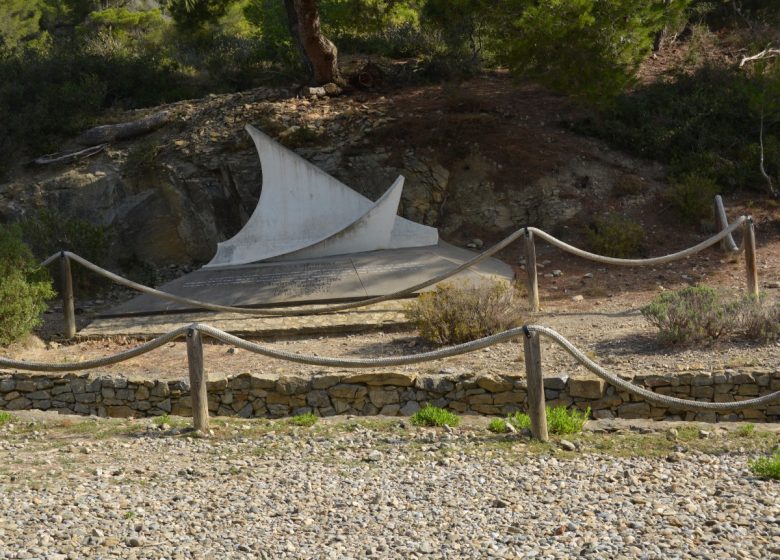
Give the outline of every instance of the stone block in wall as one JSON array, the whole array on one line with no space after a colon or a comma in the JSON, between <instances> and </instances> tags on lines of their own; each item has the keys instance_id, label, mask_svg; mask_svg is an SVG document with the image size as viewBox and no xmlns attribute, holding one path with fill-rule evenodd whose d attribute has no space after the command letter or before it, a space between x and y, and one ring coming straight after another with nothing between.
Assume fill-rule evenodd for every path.
<instances>
[{"instance_id":1,"label":"stone block in wall","mask_svg":"<svg viewBox=\"0 0 780 560\"><path fill-rule=\"evenodd\" d=\"M350 409L352 404L354 401L351 399L332 397L331 399L332 405L337 414L341 414L346 412Z\"/></svg>"},{"instance_id":2,"label":"stone block in wall","mask_svg":"<svg viewBox=\"0 0 780 560\"><path fill-rule=\"evenodd\" d=\"M696 374L691 381L691 385L695 387L698 386L712 386L714 383L712 376L708 374Z\"/></svg>"},{"instance_id":3,"label":"stone block in wall","mask_svg":"<svg viewBox=\"0 0 780 560\"><path fill-rule=\"evenodd\" d=\"M568 388L568 392L571 397L575 397L593 399L598 399L603 395L605 384L604 380L597 378L574 378L569 381Z\"/></svg>"},{"instance_id":4,"label":"stone block in wall","mask_svg":"<svg viewBox=\"0 0 780 560\"><path fill-rule=\"evenodd\" d=\"M753 383L753 379L751 375L743 373L739 374L732 375L731 379L731 383L738 385L749 383Z\"/></svg>"},{"instance_id":5,"label":"stone block in wall","mask_svg":"<svg viewBox=\"0 0 780 560\"><path fill-rule=\"evenodd\" d=\"M289 402L288 407L294 408L306 406L306 395L295 395L290 397L289 398Z\"/></svg>"},{"instance_id":6,"label":"stone block in wall","mask_svg":"<svg viewBox=\"0 0 780 560\"><path fill-rule=\"evenodd\" d=\"M376 415L379 411L379 408L378 408L370 402L366 402L360 410L360 414L366 416Z\"/></svg>"},{"instance_id":7,"label":"stone block in wall","mask_svg":"<svg viewBox=\"0 0 780 560\"><path fill-rule=\"evenodd\" d=\"M152 403L147 400L142 401L135 401L129 406L135 410L143 411L147 411L152 408Z\"/></svg>"},{"instance_id":8,"label":"stone block in wall","mask_svg":"<svg viewBox=\"0 0 780 560\"><path fill-rule=\"evenodd\" d=\"M400 409L400 404L388 404L382 407L379 414L385 416L398 416Z\"/></svg>"},{"instance_id":9,"label":"stone block in wall","mask_svg":"<svg viewBox=\"0 0 780 560\"><path fill-rule=\"evenodd\" d=\"M250 380L250 387L254 389L261 389L270 390L275 388L276 384L276 375L272 374L253 374Z\"/></svg>"},{"instance_id":10,"label":"stone block in wall","mask_svg":"<svg viewBox=\"0 0 780 560\"><path fill-rule=\"evenodd\" d=\"M16 381L16 385L15 389L19 392L32 392L36 390L36 385L34 380L28 379L20 379Z\"/></svg>"},{"instance_id":11,"label":"stone block in wall","mask_svg":"<svg viewBox=\"0 0 780 560\"><path fill-rule=\"evenodd\" d=\"M35 380L36 388L38 390L50 389L54 386L54 382L50 378L38 376Z\"/></svg>"},{"instance_id":12,"label":"stone block in wall","mask_svg":"<svg viewBox=\"0 0 780 560\"><path fill-rule=\"evenodd\" d=\"M450 401L448 408L456 412L462 413L469 409L467 404L461 401Z\"/></svg>"},{"instance_id":13,"label":"stone block in wall","mask_svg":"<svg viewBox=\"0 0 780 560\"><path fill-rule=\"evenodd\" d=\"M328 389L340 383L342 378L341 375L334 374L316 375L312 380L312 389L319 390Z\"/></svg>"},{"instance_id":14,"label":"stone block in wall","mask_svg":"<svg viewBox=\"0 0 780 560\"><path fill-rule=\"evenodd\" d=\"M258 400L252 401L253 416L258 417L265 417L268 413L268 409L264 401Z\"/></svg>"},{"instance_id":15,"label":"stone block in wall","mask_svg":"<svg viewBox=\"0 0 780 560\"><path fill-rule=\"evenodd\" d=\"M135 400L135 391L129 388L124 389L120 389L116 390L116 398L125 401L131 401ZM89 401L78 401L81 402L91 402ZM77 395L77 400L79 400L78 397Z\"/></svg>"},{"instance_id":16,"label":"stone block in wall","mask_svg":"<svg viewBox=\"0 0 780 560\"><path fill-rule=\"evenodd\" d=\"M282 404L288 406L290 402L290 396L284 395L277 393L269 393L265 400L268 405L272 405ZM226 402L223 395L222 404L230 404ZM232 392L230 402L232 403Z\"/></svg>"},{"instance_id":17,"label":"stone block in wall","mask_svg":"<svg viewBox=\"0 0 780 560\"><path fill-rule=\"evenodd\" d=\"M635 419L648 418L650 413L650 405L646 402L642 402L638 403L626 403L619 406L617 410L617 415L622 418L631 419Z\"/></svg>"},{"instance_id":18,"label":"stone block in wall","mask_svg":"<svg viewBox=\"0 0 780 560\"><path fill-rule=\"evenodd\" d=\"M666 376L652 375L645 377L643 382L644 386L651 388L664 387L671 386L672 382L670 378Z\"/></svg>"},{"instance_id":19,"label":"stone block in wall","mask_svg":"<svg viewBox=\"0 0 780 560\"><path fill-rule=\"evenodd\" d=\"M501 415L501 407L496 405L486 404L477 404L471 406L472 409L482 414L491 415Z\"/></svg>"},{"instance_id":20,"label":"stone block in wall","mask_svg":"<svg viewBox=\"0 0 780 560\"><path fill-rule=\"evenodd\" d=\"M328 417L335 416L336 412L334 408L332 407L324 407L326 408L319 409L318 412L321 417Z\"/></svg>"},{"instance_id":21,"label":"stone block in wall","mask_svg":"<svg viewBox=\"0 0 780 560\"><path fill-rule=\"evenodd\" d=\"M52 396L59 395L65 393L72 393L71 387L68 385L55 385L51 390L51 392Z\"/></svg>"},{"instance_id":22,"label":"stone block in wall","mask_svg":"<svg viewBox=\"0 0 780 560\"><path fill-rule=\"evenodd\" d=\"M497 376L489 375L482 375L477 378L477 385L487 391L494 393L498 393L510 391L512 388L512 382Z\"/></svg>"},{"instance_id":23,"label":"stone block in wall","mask_svg":"<svg viewBox=\"0 0 780 560\"><path fill-rule=\"evenodd\" d=\"M544 395L546 400L553 400L559 398L561 391L548 389L544 389Z\"/></svg>"},{"instance_id":24,"label":"stone block in wall","mask_svg":"<svg viewBox=\"0 0 780 560\"><path fill-rule=\"evenodd\" d=\"M232 416L234 415L234 411L229 407L225 405L220 405L219 409L218 407L217 415L222 416Z\"/></svg>"},{"instance_id":25,"label":"stone block in wall","mask_svg":"<svg viewBox=\"0 0 780 560\"><path fill-rule=\"evenodd\" d=\"M140 386L135 392L135 400L147 401L150 397L150 389L145 386Z\"/></svg>"},{"instance_id":26,"label":"stone block in wall","mask_svg":"<svg viewBox=\"0 0 780 560\"><path fill-rule=\"evenodd\" d=\"M714 388L711 386L693 386L691 389L691 396L697 398L707 398L711 399L714 394Z\"/></svg>"},{"instance_id":27,"label":"stone block in wall","mask_svg":"<svg viewBox=\"0 0 780 560\"><path fill-rule=\"evenodd\" d=\"M742 411L743 418L747 420L757 420L762 421L766 420L766 415L762 410L758 409L746 409Z\"/></svg>"},{"instance_id":28,"label":"stone block in wall","mask_svg":"<svg viewBox=\"0 0 780 560\"><path fill-rule=\"evenodd\" d=\"M569 375L552 375L544 378L543 383L545 389L549 389L559 391L564 390L569 379Z\"/></svg>"},{"instance_id":29,"label":"stone block in wall","mask_svg":"<svg viewBox=\"0 0 780 560\"><path fill-rule=\"evenodd\" d=\"M780 390L780 377L778 377L773 379L770 383L770 387L773 391Z\"/></svg>"},{"instance_id":30,"label":"stone block in wall","mask_svg":"<svg viewBox=\"0 0 780 560\"><path fill-rule=\"evenodd\" d=\"M32 400L50 400L50 395L48 391L41 390L37 390L26 394L25 396Z\"/></svg>"},{"instance_id":31,"label":"stone block in wall","mask_svg":"<svg viewBox=\"0 0 780 560\"><path fill-rule=\"evenodd\" d=\"M756 382L759 387L768 387L770 384L772 380L772 376L768 375L762 375L758 377L757 376Z\"/></svg>"},{"instance_id":32,"label":"stone block in wall","mask_svg":"<svg viewBox=\"0 0 780 560\"><path fill-rule=\"evenodd\" d=\"M775 416L780 415L780 404L769 406L766 409L765 413L768 415Z\"/></svg>"},{"instance_id":33,"label":"stone block in wall","mask_svg":"<svg viewBox=\"0 0 780 560\"><path fill-rule=\"evenodd\" d=\"M518 403L523 403L526 397L526 393L517 391L508 391L506 392L498 393L493 395L493 404L499 405L503 404Z\"/></svg>"},{"instance_id":34,"label":"stone block in wall","mask_svg":"<svg viewBox=\"0 0 780 560\"><path fill-rule=\"evenodd\" d=\"M695 414L693 420L697 421L706 422L717 422L717 413L709 411L702 411L704 412L699 412Z\"/></svg>"},{"instance_id":35,"label":"stone block in wall","mask_svg":"<svg viewBox=\"0 0 780 560\"><path fill-rule=\"evenodd\" d=\"M430 402L431 405L435 407L444 409L445 407L446 409L449 404L449 403L447 399L442 397L434 400Z\"/></svg>"},{"instance_id":36,"label":"stone block in wall","mask_svg":"<svg viewBox=\"0 0 780 560\"><path fill-rule=\"evenodd\" d=\"M730 383L725 383L719 384L714 385L714 392L717 394L724 394L729 393L734 390L734 385Z\"/></svg>"},{"instance_id":37,"label":"stone block in wall","mask_svg":"<svg viewBox=\"0 0 780 560\"><path fill-rule=\"evenodd\" d=\"M546 406L553 408L561 406L568 407L576 402L572 398L566 395L562 395L560 398L546 402ZM589 402L582 403L584 407L589 405Z\"/></svg>"},{"instance_id":38,"label":"stone block in wall","mask_svg":"<svg viewBox=\"0 0 780 560\"><path fill-rule=\"evenodd\" d=\"M455 383L451 380L441 375L424 375L416 378L414 385L417 389L425 391L443 394L447 393L455 389Z\"/></svg>"},{"instance_id":39,"label":"stone block in wall","mask_svg":"<svg viewBox=\"0 0 780 560\"><path fill-rule=\"evenodd\" d=\"M251 388L251 379L244 374L243 374L229 380L227 384L231 389L236 390L247 390Z\"/></svg>"},{"instance_id":40,"label":"stone block in wall","mask_svg":"<svg viewBox=\"0 0 780 560\"><path fill-rule=\"evenodd\" d=\"M599 410L593 410L592 415L594 419L613 419L615 418L614 414L611 410L607 409L601 409Z\"/></svg>"},{"instance_id":41,"label":"stone block in wall","mask_svg":"<svg viewBox=\"0 0 780 560\"><path fill-rule=\"evenodd\" d=\"M228 389L223 392L221 399L222 404L229 405L233 403L234 397L233 391L229 389Z\"/></svg>"},{"instance_id":42,"label":"stone block in wall","mask_svg":"<svg viewBox=\"0 0 780 560\"><path fill-rule=\"evenodd\" d=\"M303 406L305 407L300 407L293 410L291 414L294 416L297 416L310 413L312 413L315 411L311 408L313 407Z\"/></svg>"},{"instance_id":43,"label":"stone block in wall","mask_svg":"<svg viewBox=\"0 0 780 560\"><path fill-rule=\"evenodd\" d=\"M410 400L403 405L399 411L401 415L406 416L410 416L420 410L420 406L418 402Z\"/></svg>"},{"instance_id":44,"label":"stone block in wall","mask_svg":"<svg viewBox=\"0 0 780 560\"><path fill-rule=\"evenodd\" d=\"M162 397L164 398L169 396L170 392L167 382L161 381L157 381L150 391L151 395L155 397Z\"/></svg>"},{"instance_id":45,"label":"stone block in wall","mask_svg":"<svg viewBox=\"0 0 780 560\"><path fill-rule=\"evenodd\" d=\"M116 394L114 389L109 387L103 387L101 390L101 395L103 399L114 399L116 398Z\"/></svg>"},{"instance_id":46,"label":"stone block in wall","mask_svg":"<svg viewBox=\"0 0 780 560\"><path fill-rule=\"evenodd\" d=\"M244 418L250 418L253 414L253 408L251 403L247 402L237 413L238 416Z\"/></svg>"},{"instance_id":47,"label":"stone block in wall","mask_svg":"<svg viewBox=\"0 0 780 560\"><path fill-rule=\"evenodd\" d=\"M80 393L74 395L77 402L82 403L93 403L97 402L97 394L93 393ZM122 399L125 400L132 400L130 399Z\"/></svg>"},{"instance_id":48,"label":"stone block in wall","mask_svg":"<svg viewBox=\"0 0 780 560\"><path fill-rule=\"evenodd\" d=\"M759 392L759 387L755 384L743 384L738 387L737 395L746 396L758 396Z\"/></svg>"},{"instance_id":49,"label":"stone block in wall","mask_svg":"<svg viewBox=\"0 0 780 560\"><path fill-rule=\"evenodd\" d=\"M414 374L402 372L382 372L378 373L358 373L346 376L341 381L345 383L356 384L365 384L371 386L385 386L390 385L398 387L405 387L412 386L416 378Z\"/></svg>"},{"instance_id":50,"label":"stone block in wall","mask_svg":"<svg viewBox=\"0 0 780 560\"><path fill-rule=\"evenodd\" d=\"M109 406L105 407L107 417L118 418L128 418L137 416L137 412L127 406L121 405L119 406Z\"/></svg>"},{"instance_id":51,"label":"stone block in wall","mask_svg":"<svg viewBox=\"0 0 780 560\"><path fill-rule=\"evenodd\" d=\"M730 394L718 394L716 393L713 398L713 402L719 403L728 402L734 402L734 396Z\"/></svg>"},{"instance_id":52,"label":"stone block in wall","mask_svg":"<svg viewBox=\"0 0 780 560\"><path fill-rule=\"evenodd\" d=\"M331 406L330 399L327 391L323 390L313 390L308 393L307 398L307 404L315 408L322 408Z\"/></svg>"},{"instance_id":53,"label":"stone block in wall","mask_svg":"<svg viewBox=\"0 0 780 560\"><path fill-rule=\"evenodd\" d=\"M600 399L593 401L586 402L591 408L592 410L609 409L614 408L622 404L623 400L617 395L606 395Z\"/></svg>"},{"instance_id":54,"label":"stone block in wall","mask_svg":"<svg viewBox=\"0 0 780 560\"><path fill-rule=\"evenodd\" d=\"M168 398L163 400L156 404L156 407L163 411L167 413L170 413L172 408L171 404L171 400Z\"/></svg>"},{"instance_id":55,"label":"stone block in wall","mask_svg":"<svg viewBox=\"0 0 780 560\"><path fill-rule=\"evenodd\" d=\"M376 407L380 408L386 405L400 403L400 397L397 389L380 387L373 387L368 390L368 398Z\"/></svg>"},{"instance_id":56,"label":"stone block in wall","mask_svg":"<svg viewBox=\"0 0 780 560\"><path fill-rule=\"evenodd\" d=\"M493 404L493 400L494 396L492 394L484 393L473 395L466 397L467 403L471 405L484 404Z\"/></svg>"},{"instance_id":57,"label":"stone block in wall","mask_svg":"<svg viewBox=\"0 0 780 560\"><path fill-rule=\"evenodd\" d=\"M339 384L328 389L329 395L334 398L345 399L360 399L365 397L368 391L366 387L361 385L347 384Z\"/></svg>"},{"instance_id":58,"label":"stone block in wall","mask_svg":"<svg viewBox=\"0 0 780 560\"><path fill-rule=\"evenodd\" d=\"M225 377L217 377L215 378L209 378L206 383L208 392L219 392L223 391L227 389L229 380Z\"/></svg>"},{"instance_id":59,"label":"stone block in wall","mask_svg":"<svg viewBox=\"0 0 780 560\"><path fill-rule=\"evenodd\" d=\"M308 377L290 376L282 376L277 381L275 387L277 392L286 395L295 395L307 393L312 383Z\"/></svg>"},{"instance_id":60,"label":"stone block in wall","mask_svg":"<svg viewBox=\"0 0 780 560\"><path fill-rule=\"evenodd\" d=\"M16 384L15 380L11 378L4 378L0 380L0 393L6 393L11 392L15 390Z\"/></svg>"}]
</instances>

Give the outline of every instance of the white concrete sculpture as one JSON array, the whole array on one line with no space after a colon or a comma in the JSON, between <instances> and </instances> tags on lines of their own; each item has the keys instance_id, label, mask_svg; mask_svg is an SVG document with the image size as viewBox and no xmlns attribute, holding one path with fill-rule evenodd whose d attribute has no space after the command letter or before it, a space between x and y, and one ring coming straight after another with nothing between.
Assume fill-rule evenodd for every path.
<instances>
[{"instance_id":1,"label":"white concrete sculpture","mask_svg":"<svg viewBox=\"0 0 780 560\"><path fill-rule=\"evenodd\" d=\"M265 261L322 257L385 249L432 246L438 244L438 231L434 228L415 223L396 215L404 180L400 175L385 194L374 203L250 125L245 128L253 139L260 157L263 174L263 185L257 207L245 226L233 238L218 244L217 254L204 268L226 267Z\"/></svg>"}]
</instances>

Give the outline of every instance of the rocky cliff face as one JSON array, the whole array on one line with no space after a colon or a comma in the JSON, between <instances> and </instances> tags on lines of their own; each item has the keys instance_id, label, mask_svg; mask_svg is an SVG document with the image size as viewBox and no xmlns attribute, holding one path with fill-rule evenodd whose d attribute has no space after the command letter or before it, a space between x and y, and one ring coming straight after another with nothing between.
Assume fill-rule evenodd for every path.
<instances>
[{"instance_id":1,"label":"rocky cliff face","mask_svg":"<svg viewBox=\"0 0 780 560\"><path fill-rule=\"evenodd\" d=\"M371 199L377 199L400 173L407 177L400 212L408 219L439 227L443 238L461 244L481 245L481 240L492 241L523 225L535 225L554 230L560 225L586 218L593 204L618 209L645 201L662 175L663 170L610 151L598 143L576 137L553 124L563 101L516 88L506 79L494 78L460 86L453 92L440 85L406 90L392 96L369 95L326 98L299 98L287 91L262 89L168 105L173 118L167 126L136 139L114 142L99 154L69 165L22 168L10 181L0 185L0 221L18 220L44 207L107 226L112 233L112 255L117 259L136 259L156 265L202 263L213 257L217 243L235 234L255 209L262 181L259 159L243 125L252 123ZM635 194L612 201L612 192L627 176L642 186Z\"/></svg>"}]
</instances>

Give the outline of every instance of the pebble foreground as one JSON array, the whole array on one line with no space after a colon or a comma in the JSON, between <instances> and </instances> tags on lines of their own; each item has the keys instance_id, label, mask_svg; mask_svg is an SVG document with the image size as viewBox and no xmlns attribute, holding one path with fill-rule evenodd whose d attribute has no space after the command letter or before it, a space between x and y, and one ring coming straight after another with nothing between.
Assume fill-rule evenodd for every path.
<instances>
[{"instance_id":1,"label":"pebble foreground","mask_svg":"<svg viewBox=\"0 0 780 560\"><path fill-rule=\"evenodd\" d=\"M482 425L456 428L418 428L398 419L321 422L310 428L293 426L290 421L212 421L215 436L201 439L185 432L183 419L170 420L174 427L149 421L83 420L30 421L18 418L0 428L0 559L58 559L401 558L780 558L780 482L755 478L747 463L778 444L778 431L737 434L713 427L672 429L643 434L621 428L617 434L586 433L544 445L516 435L491 435Z\"/></svg>"}]
</instances>

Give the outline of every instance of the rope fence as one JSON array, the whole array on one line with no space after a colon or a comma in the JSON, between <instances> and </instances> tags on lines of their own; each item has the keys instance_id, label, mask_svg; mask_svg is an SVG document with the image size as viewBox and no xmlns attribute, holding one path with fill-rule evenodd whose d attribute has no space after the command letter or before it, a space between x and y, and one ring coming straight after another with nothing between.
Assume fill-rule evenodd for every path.
<instances>
[{"instance_id":1,"label":"rope fence","mask_svg":"<svg viewBox=\"0 0 780 560\"><path fill-rule=\"evenodd\" d=\"M194 429L202 431L208 430L209 418L201 334L248 351L275 359L316 366L351 368L369 368L415 364L437 360L474 351L506 341L523 338L527 384L528 413L531 420L532 435L542 441L548 441L540 337L544 336L556 343L587 369L610 384L652 403L679 410L719 412L757 408L780 399L780 391L737 402L711 402L690 400L659 394L624 379L603 369L557 331L540 325L528 325L462 344L423 353L391 357L363 358L322 357L283 351L249 341L204 324L194 323L176 329L127 351L96 359L73 363L26 362L0 357L0 368L12 368L30 371L68 371L92 369L122 362L140 356L182 336L186 336L188 365L192 402Z\"/></svg>"},{"instance_id":2,"label":"rope fence","mask_svg":"<svg viewBox=\"0 0 780 560\"><path fill-rule=\"evenodd\" d=\"M71 272L71 260L92 271L116 283L148 295L176 303L211 311L273 317L287 317L334 313L367 306L405 297L450 278L492 256L520 238L524 238L528 298L530 311L539 312L539 294L535 244L534 239L538 237L555 247L578 257L608 265L625 266L653 266L683 259L698 253L720 242L733 252L745 251L747 293L758 294L754 223L751 216L741 216L729 225L720 197L715 198L716 215L721 231L696 245L681 251L661 256L643 259L626 259L610 257L591 253L564 242L536 227L525 227L517 230L493 246L457 267L408 288L381 296L372 297L349 303L294 310L284 309L280 310L251 308L221 305L175 295L135 282L107 270L72 252L64 251L52 255L42 262L40 266L47 266L59 259L61 268L61 293L63 306L64 334L66 339L74 338L76 331L74 299ZM732 235L738 228L743 230L742 248L737 248Z\"/></svg>"}]
</instances>

